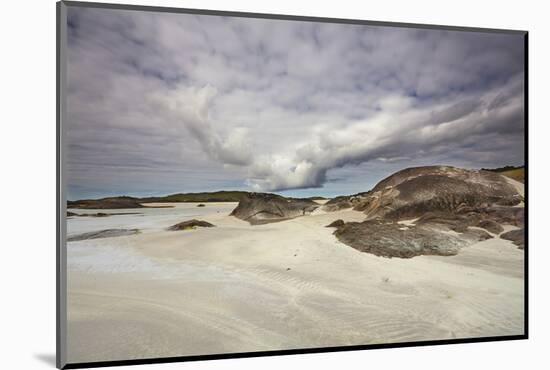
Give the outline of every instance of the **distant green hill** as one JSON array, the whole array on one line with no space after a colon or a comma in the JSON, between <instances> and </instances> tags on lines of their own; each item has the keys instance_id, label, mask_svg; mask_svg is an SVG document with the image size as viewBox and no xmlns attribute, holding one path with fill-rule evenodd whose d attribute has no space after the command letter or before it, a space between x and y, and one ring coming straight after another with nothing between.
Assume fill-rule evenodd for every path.
<instances>
[{"instance_id":1,"label":"distant green hill","mask_svg":"<svg viewBox=\"0 0 550 370\"><path fill-rule=\"evenodd\" d=\"M159 197L146 197L142 198L123 196L110 197L99 199L87 199L67 202L68 208L97 209L121 209L140 208L144 207L141 203L160 203L183 202L198 202L202 203L211 202L238 202L248 193L239 191L219 191L215 192L191 193L183 193L175 194Z\"/></svg>"},{"instance_id":2,"label":"distant green hill","mask_svg":"<svg viewBox=\"0 0 550 370\"><path fill-rule=\"evenodd\" d=\"M165 203L188 202L197 203L220 202L239 202L250 193L243 191L216 191L214 192L186 193L180 193L157 197L143 197L143 198L124 196L109 197L100 199L88 199L73 201L68 201L68 208L101 209L142 208L144 203ZM311 197L310 200L320 200L326 198L320 197ZM285 198L281 196L273 194L275 196ZM291 198L286 197L286 199L295 199Z\"/></svg>"},{"instance_id":3,"label":"distant green hill","mask_svg":"<svg viewBox=\"0 0 550 370\"><path fill-rule=\"evenodd\" d=\"M520 182L524 183L525 179L525 171L523 166L505 166L500 168L490 169L482 168L482 170L494 172L496 172L500 174L513 179Z\"/></svg>"},{"instance_id":4,"label":"distant green hill","mask_svg":"<svg viewBox=\"0 0 550 370\"><path fill-rule=\"evenodd\" d=\"M137 198L125 196L119 196L117 197L110 197L99 199L88 199L73 201L67 201L67 208L93 209L123 209L142 208L145 206L142 206Z\"/></svg>"},{"instance_id":5,"label":"distant green hill","mask_svg":"<svg viewBox=\"0 0 550 370\"><path fill-rule=\"evenodd\" d=\"M185 193L181 193L158 197L154 197L138 198L141 203L166 202L238 202L249 193L242 191L217 191L215 192Z\"/></svg>"}]
</instances>

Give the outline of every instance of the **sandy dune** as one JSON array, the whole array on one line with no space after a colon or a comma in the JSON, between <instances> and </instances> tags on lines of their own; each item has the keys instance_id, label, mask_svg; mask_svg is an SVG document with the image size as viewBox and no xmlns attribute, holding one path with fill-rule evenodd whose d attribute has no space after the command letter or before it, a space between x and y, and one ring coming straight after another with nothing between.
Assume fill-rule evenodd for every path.
<instances>
[{"instance_id":1,"label":"sandy dune","mask_svg":"<svg viewBox=\"0 0 550 370\"><path fill-rule=\"evenodd\" d=\"M338 242L332 234L333 229L323 227L336 219L360 221L365 217L362 213L350 210L328 213L320 211L308 216L277 223L254 226L228 215L236 204L208 204L199 218L218 226L214 228L170 232L165 227L192 218L179 216L176 211L197 204L180 204L166 217L156 218L153 225L137 235L73 242L68 245L69 362L77 362L316 347L438 339L523 334L523 311L523 252L510 242L497 238L478 243L451 257L422 256L409 259L386 259L363 253Z\"/></svg>"}]
</instances>

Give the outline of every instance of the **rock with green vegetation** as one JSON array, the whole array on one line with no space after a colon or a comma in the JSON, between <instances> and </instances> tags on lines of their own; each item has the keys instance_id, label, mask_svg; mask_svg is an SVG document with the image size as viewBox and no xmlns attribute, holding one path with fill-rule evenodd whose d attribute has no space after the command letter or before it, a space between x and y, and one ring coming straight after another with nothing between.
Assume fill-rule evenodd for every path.
<instances>
[{"instance_id":1,"label":"rock with green vegetation","mask_svg":"<svg viewBox=\"0 0 550 370\"><path fill-rule=\"evenodd\" d=\"M173 231L187 230L194 229L198 227L214 227L216 226L208 222L200 220L193 219L191 220L185 221L174 225L169 227L168 230Z\"/></svg>"}]
</instances>

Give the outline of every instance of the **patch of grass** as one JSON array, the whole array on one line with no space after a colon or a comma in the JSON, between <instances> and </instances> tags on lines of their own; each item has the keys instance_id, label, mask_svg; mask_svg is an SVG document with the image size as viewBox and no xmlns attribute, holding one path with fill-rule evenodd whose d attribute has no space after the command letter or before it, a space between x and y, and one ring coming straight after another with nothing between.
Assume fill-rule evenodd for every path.
<instances>
[{"instance_id":1,"label":"patch of grass","mask_svg":"<svg viewBox=\"0 0 550 370\"><path fill-rule=\"evenodd\" d=\"M520 182L524 183L525 173L524 168L519 168L517 169L516 169L500 172L500 174L513 179Z\"/></svg>"},{"instance_id":2,"label":"patch of grass","mask_svg":"<svg viewBox=\"0 0 550 370\"><path fill-rule=\"evenodd\" d=\"M520 182L524 183L525 172L523 166L503 166L505 167L496 168L492 169L482 168L482 170L499 173L500 174L504 176L508 177Z\"/></svg>"}]
</instances>

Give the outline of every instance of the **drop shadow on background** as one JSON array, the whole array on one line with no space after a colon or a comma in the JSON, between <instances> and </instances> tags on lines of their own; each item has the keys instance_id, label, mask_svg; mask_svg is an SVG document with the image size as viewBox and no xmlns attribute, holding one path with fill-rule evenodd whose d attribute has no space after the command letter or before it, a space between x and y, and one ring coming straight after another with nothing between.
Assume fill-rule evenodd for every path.
<instances>
[{"instance_id":1,"label":"drop shadow on background","mask_svg":"<svg viewBox=\"0 0 550 370\"><path fill-rule=\"evenodd\" d=\"M41 353L43 354L34 354L34 358L50 366L55 368L56 366L56 357L55 353L45 353L47 354Z\"/></svg>"}]
</instances>

